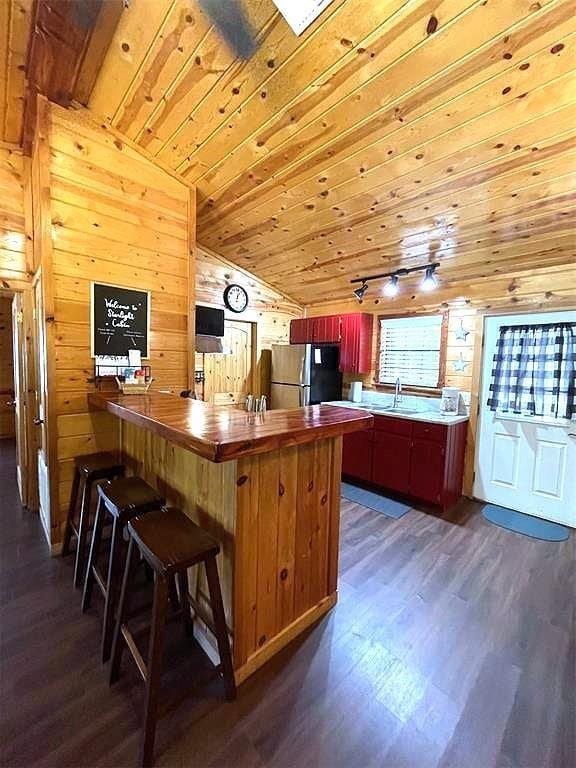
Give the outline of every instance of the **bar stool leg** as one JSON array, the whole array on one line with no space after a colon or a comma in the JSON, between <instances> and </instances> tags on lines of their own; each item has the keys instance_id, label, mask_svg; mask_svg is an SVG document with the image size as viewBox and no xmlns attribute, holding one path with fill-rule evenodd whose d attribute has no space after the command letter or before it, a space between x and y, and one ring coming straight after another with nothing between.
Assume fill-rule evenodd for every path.
<instances>
[{"instance_id":1,"label":"bar stool leg","mask_svg":"<svg viewBox=\"0 0 576 768\"><path fill-rule=\"evenodd\" d=\"M109 679L109 684L112 685L118 680L121 664L122 656L125 644L122 637L122 626L126 621L129 615L132 593L134 577L138 567L139 558L137 549L134 544L132 537L130 537L122 584L121 593L118 608L111 653L111 659Z\"/></svg>"},{"instance_id":2,"label":"bar stool leg","mask_svg":"<svg viewBox=\"0 0 576 768\"><path fill-rule=\"evenodd\" d=\"M110 555L108 569L102 638L102 662L106 663L110 657L111 648L113 636L115 615L118 602L119 585L119 581L121 573L121 557L123 545L123 525L116 516L114 518L111 538Z\"/></svg>"},{"instance_id":3,"label":"bar stool leg","mask_svg":"<svg viewBox=\"0 0 576 768\"><path fill-rule=\"evenodd\" d=\"M140 764L143 768L150 768L153 764L153 756L155 735L161 679L164 633L168 599L168 581L157 573L155 580L154 599L147 671L143 734L141 747Z\"/></svg>"},{"instance_id":4,"label":"bar stool leg","mask_svg":"<svg viewBox=\"0 0 576 768\"><path fill-rule=\"evenodd\" d=\"M70 544L72 533L72 524L73 524L76 511L80 481L80 474L77 468L75 468L71 492L70 501L62 551L62 556L67 556L70 551Z\"/></svg>"},{"instance_id":5,"label":"bar stool leg","mask_svg":"<svg viewBox=\"0 0 576 768\"><path fill-rule=\"evenodd\" d=\"M215 628L224 684L226 700L230 701L236 698L236 687L224 610L216 561L216 557L210 557L205 561L205 565Z\"/></svg>"},{"instance_id":6,"label":"bar stool leg","mask_svg":"<svg viewBox=\"0 0 576 768\"><path fill-rule=\"evenodd\" d=\"M89 517L90 508L92 493L92 481L84 480L78 527L78 534L75 563L74 580L74 586L78 587L81 583L84 577L84 571L86 547L86 541L88 533Z\"/></svg>"},{"instance_id":7,"label":"bar stool leg","mask_svg":"<svg viewBox=\"0 0 576 768\"><path fill-rule=\"evenodd\" d=\"M187 571L183 571L178 573L176 577L180 596L180 601L183 612L183 620L186 636L193 636L193 621L190 612L190 605L188 597L189 593L188 588L188 584Z\"/></svg>"},{"instance_id":8,"label":"bar stool leg","mask_svg":"<svg viewBox=\"0 0 576 768\"><path fill-rule=\"evenodd\" d=\"M99 496L95 517L92 539L88 561L85 574L85 578L81 609L84 613L90 606L95 576L93 570L97 562L101 542L105 511L101 496Z\"/></svg>"}]
</instances>

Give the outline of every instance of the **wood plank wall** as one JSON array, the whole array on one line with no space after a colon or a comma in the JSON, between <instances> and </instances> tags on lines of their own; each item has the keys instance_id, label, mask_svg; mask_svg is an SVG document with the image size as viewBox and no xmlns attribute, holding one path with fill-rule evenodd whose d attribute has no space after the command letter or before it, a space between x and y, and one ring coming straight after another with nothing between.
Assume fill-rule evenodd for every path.
<instances>
[{"instance_id":1,"label":"wood plank wall","mask_svg":"<svg viewBox=\"0 0 576 768\"><path fill-rule=\"evenodd\" d=\"M252 274L223 259L213 252L199 244L197 249L196 272L196 303L224 308L223 292L227 285L234 283L243 286L249 294L249 304L245 312L238 314L227 312L227 317L232 320L239 320L256 323L256 370L254 379L260 394L268 394L270 373L270 356L268 352L274 343L288 343L290 322L294 318L303 316L302 307ZM196 370L203 370L203 355L196 355Z\"/></svg>"},{"instance_id":2,"label":"wood plank wall","mask_svg":"<svg viewBox=\"0 0 576 768\"><path fill-rule=\"evenodd\" d=\"M12 298L0 296L0 438L6 438L15 436L15 418L14 409L6 403L12 399L14 383L13 379L14 375L12 347Z\"/></svg>"},{"instance_id":3,"label":"wood plank wall","mask_svg":"<svg viewBox=\"0 0 576 768\"><path fill-rule=\"evenodd\" d=\"M117 444L117 421L106 413L89 413L86 396L92 390L93 362L90 356L90 284L92 280L151 290L151 364L156 388L178 391L186 387L188 378L188 305L194 297L189 283L190 231L195 220L195 208L190 206L190 187L151 162L115 133L92 122L84 110L73 112L50 105L50 185L55 333L55 378L52 389L57 426L57 469L50 474L58 484L58 509L52 511L52 544L59 542L70 490L74 456L112 448Z\"/></svg>"},{"instance_id":4,"label":"wood plank wall","mask_svg":"<svg viewBox=\"0 0 576 768\"><path fill-rule=\"evenodd\" d=\"M20 151L16 146L0 145L0 290L7 291L20 289L29 283L29 274L26 256L26 240L24 206L24 184L23 180L24 160Z\"/></svg>"}]
</instances>

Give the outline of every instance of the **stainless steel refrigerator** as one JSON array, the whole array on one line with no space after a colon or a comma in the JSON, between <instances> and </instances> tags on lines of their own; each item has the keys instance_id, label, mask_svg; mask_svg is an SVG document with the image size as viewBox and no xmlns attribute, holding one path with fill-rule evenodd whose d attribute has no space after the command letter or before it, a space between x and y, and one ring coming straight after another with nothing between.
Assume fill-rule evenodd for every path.
<instances>
[{"instance_id":1,"label":"stainless steel refrigerator","mask_svg":"<svg viewBox=\"0 0 576 768\"><path fill-rule=\"evenodd\" d=\"M292 408L328 401L342 399L342 375L339 369L339 345L291 344L291 345L272 345L271 382L271 409Z\"/></svg>"}]
</instances>

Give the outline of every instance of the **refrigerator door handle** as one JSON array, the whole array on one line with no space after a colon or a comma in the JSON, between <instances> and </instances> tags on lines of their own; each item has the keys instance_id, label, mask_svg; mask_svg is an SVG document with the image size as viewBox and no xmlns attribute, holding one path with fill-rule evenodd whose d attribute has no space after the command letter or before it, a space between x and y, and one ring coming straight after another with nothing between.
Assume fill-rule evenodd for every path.
<instances>
[{"instance_id":1,"label":"refrigerator door handle","mask_svg":"<svg viewBox=\"0 0 576 768\"><path fill-rule=\"evenodd\" d=\"M308 406L310 403L310 387L305 386L300 388L300 406Z\"/></svg>"},{"instance_id":2,"label":"refrigerator door handle","mask_svg":"<svg viewBox=\"0 0 576 768\"><path fill-rule=\"evenodd\" d=\"M312 354L312 347L310 344L306 344L304 348L304 353L301 361L300 382L301 386L307 386L311 384L310 375L311 364Z\"/></svg>"}]
</instances>

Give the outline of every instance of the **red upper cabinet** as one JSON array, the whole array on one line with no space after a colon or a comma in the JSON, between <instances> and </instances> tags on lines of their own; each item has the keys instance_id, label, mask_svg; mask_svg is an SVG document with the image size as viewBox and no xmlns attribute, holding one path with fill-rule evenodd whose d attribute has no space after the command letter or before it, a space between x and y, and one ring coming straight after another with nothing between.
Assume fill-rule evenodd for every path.
<instances>
[{"instance_id":1,"label":"red upper cabinet","mask_svg":"<svg viewBox=\"0 0 576 768\"><path fill-rule=\"evenodd\" d=\"M341 372L360 373L369 373L371 366L373 316L366 313L352 313L354 314L325 316L292 320L290 327L290 343L340 343L340 368Z\"/></svg>"},{"instance_id":2,"label":"red upper cabinet","mask_svg":"<svg viewBox=\"0 0 576 768\"><path fill-rule=\"evenodd\" d=\"M362 373L368 373L371 369L372 338L373 326L373 316L366 313L354 313L341 316L341 337L340 368L341 372Z\"/></svg>"},{"instance_id":3,"label":"red upper cabinet","mask_svg":"<svg viewBox=\"0 0 576 768\"><path fill-rule=\"evenodd\" d=\"M313 331L313 318L303 318L301 319L292 319L290 325L290 344L307 343L312 341Z\"/></svg>"},{"instance_id":4,"label":"red upper cabinet","mask_svg":"<svg viewBox=\"0 0 576 768\"><path fill-rule=\"evenodd\" d=\"M341 318L337 315L328 316L313 318L313 341L317 343L338 343L341 339Z\"/></svg>"}]
</instances>

